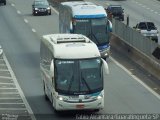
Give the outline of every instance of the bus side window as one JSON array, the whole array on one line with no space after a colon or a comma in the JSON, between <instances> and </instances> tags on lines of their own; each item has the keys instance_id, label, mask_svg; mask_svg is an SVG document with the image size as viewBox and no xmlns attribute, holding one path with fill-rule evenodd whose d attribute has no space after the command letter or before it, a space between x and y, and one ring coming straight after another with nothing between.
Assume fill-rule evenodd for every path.
<instances>
[{"instance_id":1,"label":"bus side window","mask_svg":"<svg viewBox=\"0 0 160 120\"><path fill-rule=\"evenodd\" d=\"M54 84L54 62L52 58L50 65L50 74L52 82L53 86Z\"/></svg>"}]
</instances>

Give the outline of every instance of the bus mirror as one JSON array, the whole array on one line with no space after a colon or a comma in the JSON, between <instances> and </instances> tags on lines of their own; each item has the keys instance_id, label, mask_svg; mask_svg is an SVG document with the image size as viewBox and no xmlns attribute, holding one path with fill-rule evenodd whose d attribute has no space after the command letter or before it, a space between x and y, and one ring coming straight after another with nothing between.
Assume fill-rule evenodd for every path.
<instances>
[{"instance_id":1,"label":"bus mirror","mask_svg":"<svg viewBox=\"0 0 160 120\"><path fill-rule=\"evenodd\" d=\"M103 73L105 74L109 74L109 68L107 63L102 57L102 61Z\"/></svg>"},{"instance_id":2,"label":"bus mirror","mask_svg":"<svg viewBox=\"0 0 160 120\"><path fill-rule=\"evenodd\" d=\"M70 24L70 33L73 33L73 25L71 21Z\"/></svg>"},{"instance_id":3,"label":"bus mirror","mask_svg":"<svg viewBox=\"0 0 160 120\"><path fill-rule=\"evenodd\" d=\"M50 76L53 77L54 75L54 63L52 58L50 66Z\"/></svg>"},{"instance_id":4,"label":"bus mirror","mask_svg":"<svg viewBox=\"0 0 160 120\"><path fill-rule=\"evenodd\" d=\"M112 24L110 20L108 20L107 25L109 32L112 32Z\"/></svg>"}]
</instances>

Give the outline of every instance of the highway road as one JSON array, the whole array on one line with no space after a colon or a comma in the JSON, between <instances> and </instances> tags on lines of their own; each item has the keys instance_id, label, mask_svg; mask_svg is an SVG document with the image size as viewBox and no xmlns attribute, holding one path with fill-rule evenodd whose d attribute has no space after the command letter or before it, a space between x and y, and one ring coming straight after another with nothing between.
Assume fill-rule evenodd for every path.
<instances>
[{"instance_id":1,"label":"highway road","mask_svg":"<svg viewBox=\"0 0 160 120\"><path fill-rule=\"evenodd\" d=\"M63 119L74 119L82 113L80 112L66 112L61 115L56 115L49 101L45 101L43 90L43 86L42 81L40 77L39 58L40 44L40 36L46 34L54 33L58 33L58 13L52 10L52 16L32 16L31 11L32 0L8 0L6 6L0 6L0 16L1 14L0 23L0 43L2 46L13 71L30 107L38 120ZM128 113L132 114L141 113L160 113L160 96L151 89L145 84L140 80L149 79L154 79L144 73L146 72L137 68L133 69L136 65L129 66L131 69L127 69L118 62L116 62L123 59L123 64L128 64L128 60L121 55L114 50L112 53L113 58L108 61L110 70L110 74L109 74L104 86L105 90L105 109L101 111L97 114L120 113ZM139 74L133 74L133 72L138 73Z\"/></svg>"},{"instance_id":2,"label":"highway road","mask_svg":"<svg viewBox=\"0 0 160 120\"><path fill-rule=\"evenodd\" d=\"M88 1L93 2L97 4L99 4L103 6L105 8L109 5L120 5L124 8L125 18L127 17L125 16L129 15L129 26L131 27L135 26L138 22L145 21L149 21L154 22L159 31L160 31L160 1L154 0L85 0ZM160 35L159 37L159 45L160 43ZM125 24L126 23L126 19L125 20Z\"/></svg>"}]
</instances>

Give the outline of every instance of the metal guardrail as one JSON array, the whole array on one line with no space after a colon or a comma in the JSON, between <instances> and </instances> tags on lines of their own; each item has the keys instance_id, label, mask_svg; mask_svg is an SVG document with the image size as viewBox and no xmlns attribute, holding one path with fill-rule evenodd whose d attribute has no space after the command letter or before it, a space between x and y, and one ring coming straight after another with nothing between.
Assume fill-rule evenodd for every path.
<instances>
[{"instance_id":1,"label":"metal guardrail","mask_svg":"<svg viewBox=\"0 0 160 120\"><path fill-rule=\"evenodd\" d=\"M140 33L134 29L129 27L130 26L125 25L124 23L119 21L115 19L112 19L113 27L113 33L115 34L123 40L123 41L137 50L141 52L147 56L153 59L159 63L160 63L160 62L157 58L156 59L153 55L154 50L158 47L160 47L155 41L153 41L150 39L144 36Z\"/></svg>"}]
</instances>

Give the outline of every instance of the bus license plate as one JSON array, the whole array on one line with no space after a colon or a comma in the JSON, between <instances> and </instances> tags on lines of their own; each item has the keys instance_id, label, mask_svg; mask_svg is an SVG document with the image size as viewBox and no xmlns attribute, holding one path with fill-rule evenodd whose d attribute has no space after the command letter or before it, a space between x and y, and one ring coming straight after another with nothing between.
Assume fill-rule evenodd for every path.
<instances>
[{"instance_id":1,"label":"bus license plate","mask_svg":"<svg viewBox=\"0 0 160 120\"><path fill-rule=\"evenodd\" d=\"M84 108L84 105L82 104L80 104L75 106L77 107L75 108L82 109Z\"/></svg>"}]
</instances>

